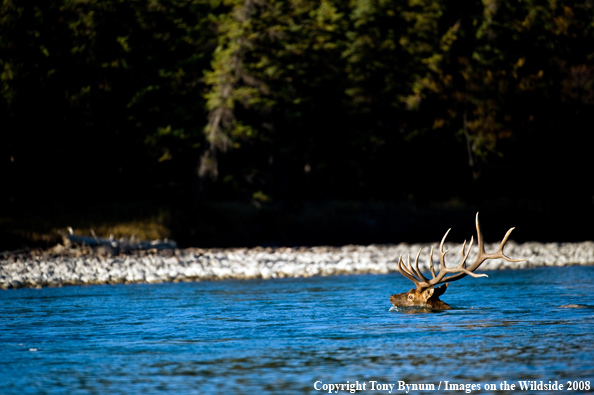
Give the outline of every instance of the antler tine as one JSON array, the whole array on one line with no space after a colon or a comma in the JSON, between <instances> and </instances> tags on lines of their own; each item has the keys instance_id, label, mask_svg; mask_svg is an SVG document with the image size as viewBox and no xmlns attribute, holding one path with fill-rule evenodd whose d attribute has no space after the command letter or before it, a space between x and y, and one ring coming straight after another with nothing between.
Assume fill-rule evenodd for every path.
<instances>
[{"instance_id":1,"label":"antler tine","mask_svg":"<svg viewBox=\"0 0 594 395\"><path fill-rule=\"evenodd\" d=\"M471 236L469 247L467 251L465 251L466 241L465 239L464 242L461 253L462 257L461 263L449 273L461 272L476 278L479 277L489 277L485 274L476 274L471 271L466 269L466 261L471 251L473 242L473 236ZM454 281L450 279L455 276L451 276L446 279L448 281Z\"/></svg>"},{"instance_id":2,"label":"antler tine","mask_svg":"<svg viewBox=\"0 0 594 395\"><path fill-rule=\"evenodd\" d=\"M419 250L415 259L415 264L414 268L416 276L422 281L425 282L430 281L425 277L424 277L422 273L419 269L418 264L419 257L421 253L422 249L423 248L419 249ZM410 263L410 255L408 258L409 267L411 266Z\"/></svg>"},{"instance_id":3,"label":"antler tine","mask_svg":"<svg viewBox=\"0 0 594 395\"><path fill-rule=\"evenodd\" d=\"M461 252L462 257L464 258L465 253L466 241L467 240L464 240ZM464 267L466 267L465 265Z\"/></svg>"},{"instance_id":4,"label":"antler tine","mask_svg":"<svg viewBox=\"0 0 594 395\"><path fill-rule=\"evenodd\" d=\"M407 255L407 260L408 264L407 268L409 272L416 276L416 273L415 273L413 268L411 264L410 258L410 254Z\"/></svg>"},{"instance_id":5,"label":"antler tine","mask_svg":"<svg viewBox=\"0 0 594 395\"><path fill-rule=\"evenodd\" d=\"M466 242L466 240L464 240L464 242L461 253L462 257L462 260L459 266L462 266L463 263L465 269L466 267L466 261L469 255L472 248L473 241L473 236L471 236L468 251L465 252Z\"/></svg>"},{"instance_id":6,"label":"antler tine","mask_svg":"<svg viewBox=\"0 0 594 395\"><path fill-rule=\"evenodd\" d=\"M435 279L436 276L434 271L433 256L433 245L431 248L429 259L429 266L431 274L433 279Z\"/></svg>"},{"instance_id":7,"label":"antler tine","mask_svg":"<svg viewBox=\"0 0 594 395\"><path fill-rule=\"evenodd\" d=\"M402 264L402 269L408 274L414 278L418 281L418 280L415 275L411 270L412 269L407 268L406 264L405 264L404 260L400 259Z\"/></svg>"},{"instance_id":8,"label":"antler tine","mask_svg":"<svg viewBox=\"0 0 594 395\"><path fill-rule=\"evenodd\" d=\"M512 259L504 255L503 250L504 246L515 227L513 227L508 230L501 243L500 246L499 250L496 252L501 254L501 257L507 261L512 262L521 262L526 260L524 259Z\"/></svg>"},{"instance_id":9,"label":"antler tine","mask_svg":"<svg viewBox=\"0 0 594 395\"><path fill-rule=\"evenodd\" d=\"M408 262L408 268L407 268L409 272L414 274L415 277L419 279L420 282L423 282L422 278L423 278L421 274L419 273L418 268L416 271L415 269L411 264L410 256L409 254L407 258Z\"/></svg>"},{"instance_id":10,"label":"antler tine","mask_svg":"<svg viewBox=\"0 0 594 395\"><path fill-rule=\"evenodd\" d=\"M439 248L439 252L440 268L439 274L431 280L429 281L429 285L434 285L440 283L443 278L447 272L447 267L445 263L445 256L449 250L449 249L445 251L444 252L443 247L445 240L451 229L451 227L445 234L441 241Z\"/></svg>"},{"instance_id":11,"label":"antler tine","mask_svg":"<svg viewBox=\"0 0 594 395\"><path fill-rule=\"evenodd\" d=\"M477 240L479 255L480 255L482 251L484 254L484 242L482 233L480 228L479 217L478 218L479 213L477 212L475 220L475 222L477 233Z\"/></svg>"},{"instance_id":12,"label":"antler tine","mask_svg":"<svg viewBox=\"0 0 594 395\"><path fill-rule=\"evenodd\" d=\"M400 255L398 263L398 268L400 273L407 278L415 283L416 287L417 285L417 288L420 282L415 278L413 274L409 272L404 264L402 259L402 255Z\"/></svg>"},{"instance_id":13,"label":"antler tine","mask_svg":"<svg viewBox=\"0 0 594 395\"><path fill-rule=\"evenodd\" d=\"M443 247L445 240L451 229L451 227L445 234L441 241L439 248L439 249L440 269L445 268L446 268L445 261L445 256L449 250L443 251Z\"/></svg>"}]
</instances>

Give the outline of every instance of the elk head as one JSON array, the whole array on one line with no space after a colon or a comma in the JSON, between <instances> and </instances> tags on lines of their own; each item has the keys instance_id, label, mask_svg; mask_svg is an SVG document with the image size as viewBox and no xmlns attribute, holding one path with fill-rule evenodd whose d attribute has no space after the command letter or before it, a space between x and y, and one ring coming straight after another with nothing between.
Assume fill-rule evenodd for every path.
<instances>
[{"instance_id":1,"label":"elk head","mask_svg":"<svg viewBox=\"0 0 594 395\"><path fill-rule=\"evenodd\" d=\"M470 267L466 268L466 261L469 255L473 242L472 237L467 251L465 240L461 250L462 260L456 268L448 268L445 263L445 255L449 250L444 251L443 246L450 229L445 234L440 244L439 249L440 271L436 277L433 265L433 247L430 252L429 265L432 279L426 278L419 269L418 264L419 257L422 249L418 252L413 266L408 256L408 268L400 257L398 263L399 272L414 283L416 287L405 293L395 294L390 297L390 301L395 307L414 306L436 309L450 309L449 305L438 298L445 293L449 283L463 278L468 275L474 277L489 277L484 274L475 274L474 272L485 260L501 258L510 262L521 262L525 259L511 259L503 254L503 248L514 228L508 230L497 252L488 255L484 250L484 244L477 213L476 218L476 223L478 246L478 255L475 261ZM435 285L446 283L436 289ZM445 274L451 274L448 278Z\"/></svg>"}]
</instances>

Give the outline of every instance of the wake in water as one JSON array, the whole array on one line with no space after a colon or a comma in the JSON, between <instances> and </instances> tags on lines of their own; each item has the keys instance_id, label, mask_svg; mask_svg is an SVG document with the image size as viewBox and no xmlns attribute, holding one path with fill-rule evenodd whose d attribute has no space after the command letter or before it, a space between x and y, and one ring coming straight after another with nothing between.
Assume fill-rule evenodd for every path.
<instances>
[{"instance_id":1,"label":"wake in water","mask_svg":"<svg viewBox=\"0 0 594 395\"><path fill-rule=\"evenodd\" d=\"M413 306L397 307L393 306L388 310L391 312L396 312L406 314L415 314L438 313L442 313L446 311L447 310L432 309L427 307Z\"/></svg>"}]
</instances>

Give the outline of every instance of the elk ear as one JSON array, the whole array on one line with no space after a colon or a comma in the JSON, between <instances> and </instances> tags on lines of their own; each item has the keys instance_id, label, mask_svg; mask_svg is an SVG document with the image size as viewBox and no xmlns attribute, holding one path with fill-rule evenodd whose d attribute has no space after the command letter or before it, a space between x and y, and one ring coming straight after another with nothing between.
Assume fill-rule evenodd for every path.
<instances>
[{"instance_id":1,"label":"elk ear","mask_svg":"<svg viewBox=\"0 0 594 395\"><path fill-rule=\"evenodd\" d=\"M430 287L422 292L421 295L422 298L425 302L433 296L434 292L435 292L434 287Z\"/></svg>"},{"instance_id":2,"label":"elk ear","mask_svg":"<svg viewBox=\"0 0 594 395\"><path fill-rule=\"evenodd\" d=\"M448 287L449 283L445 283L445 285L443 285L435 289L434 297L438 297L444 294Z\"/></svg>"}]
</instances>

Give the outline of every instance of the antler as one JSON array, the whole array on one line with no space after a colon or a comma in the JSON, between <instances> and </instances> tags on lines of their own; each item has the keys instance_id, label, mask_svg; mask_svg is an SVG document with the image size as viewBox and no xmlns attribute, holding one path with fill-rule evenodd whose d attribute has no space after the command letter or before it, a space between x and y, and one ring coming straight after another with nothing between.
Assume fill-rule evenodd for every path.
<instances>
[{"instance_id":1,"label":"antler","mask_svg":"<svg viewBox=\"0 0 594 395\"><path fill-rule=\"evenodd\" d=\"M465 240L461 251L462 259L459 265L453 268L447 268L445 261L445 256L449 250L442 250L445 240L451 229L448 230L442 239L439 248L440 271L436 277L433 265L433 248L431 248L429 263L432 279L430 280L423 276L418 267L418 261L422 248L419 251L416 257L414 268L411 264L409 255L408 260L408 268L405 266L401 255L398 262L398 268L400 273L415 283L417 291L421 291L425 289L439 284L458 280L468 275L476 278L481 277L489 277L485 274L475 274L474 272L485 260L501 258L510 262L521 262L525 259L512 259L504 255L503 250L505 244L514 228L509 229L503 239L498 250L494 253L489 254L485 252L483 237L481 231L477 212L476 219L476 223L478 246L478 255L474 263L468 268L466 268L466 261L470 253L473 242L472 236L467 251ZM453 275L445 277L447 273Z\"/></svg>"}]
</instances>

